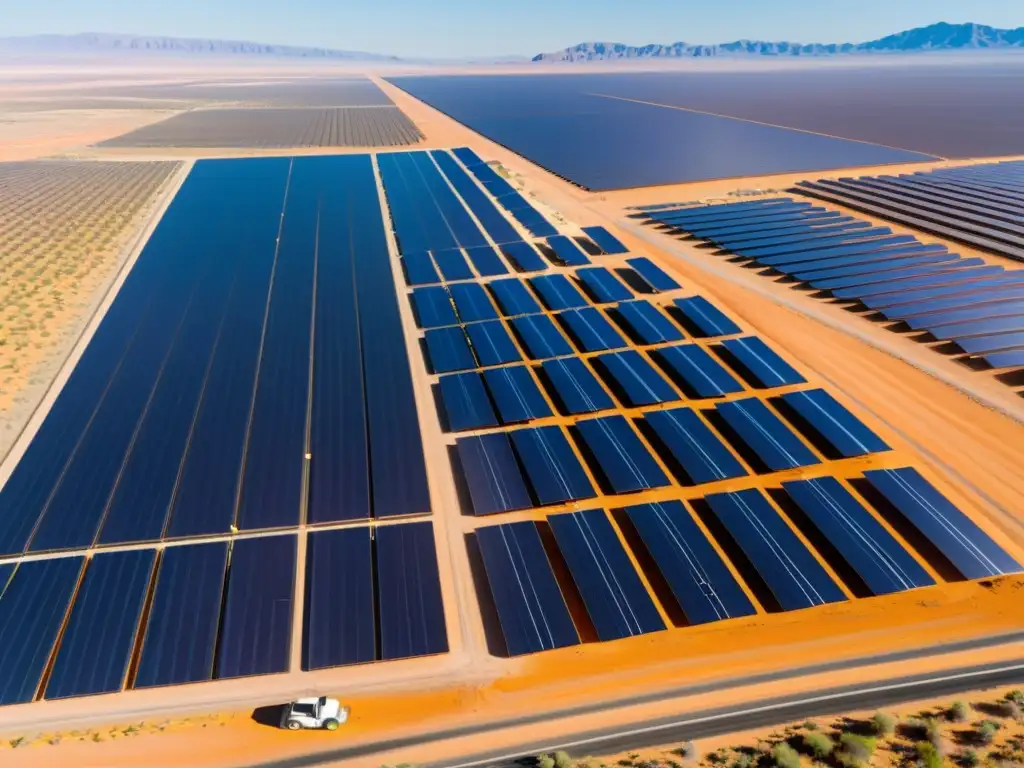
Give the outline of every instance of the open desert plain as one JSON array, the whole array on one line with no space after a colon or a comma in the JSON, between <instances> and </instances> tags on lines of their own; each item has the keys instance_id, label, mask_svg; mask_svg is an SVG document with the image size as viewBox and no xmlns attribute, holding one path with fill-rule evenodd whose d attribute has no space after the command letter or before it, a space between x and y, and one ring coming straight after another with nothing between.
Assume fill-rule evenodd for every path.
<instances>
[{"instance_id":1,"label":"open desert plain","mask_svg":"<svg viewBox=\"0 0 1024 768\"><path fill-rule=\"evenodd\" d=\"M1024 59L1011 53L832 59L442 65L138 53L4 64L0 90L0 766L628 765L929 765L930 756L962 764L1020 764L1024 644L1024 132L1019 95ZM319 695L338 698L349 713L337 732L281 729L281 704Z\"/></svg>"}]
</instances>

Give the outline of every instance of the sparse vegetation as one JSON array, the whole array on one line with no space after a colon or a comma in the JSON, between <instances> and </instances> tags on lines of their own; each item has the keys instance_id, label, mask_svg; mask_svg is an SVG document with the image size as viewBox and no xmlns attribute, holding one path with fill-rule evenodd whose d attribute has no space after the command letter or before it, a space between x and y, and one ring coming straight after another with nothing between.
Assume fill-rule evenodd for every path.
<instances>
[{"instance_id":1,"label":"sparse vegetation","mask_svg":"<svg viewBox=\"0 0 1024 768\"><path fill-rule=\"evenodd\" d=\"M553 759L555 768L574 768L574 763L566 751L556 751L553 756Z\"/></svg>"},{"instance_id":2,"label":"sparse vegetation","mask_svg":"<svg viewBox=\"0 0 1024 768\"><path fill-rule=\"evenodd\" d=\"M942 757L939 751L933 743L929 741L924 741L916 744L915 747L918 768L942 768Z\"/></svg>"},{"instance_id":3,"label":"sparse vegetation","mask_svg":"<svg viewBox=\"0 0 1024 768\"><path fill-rule=\"evenodd\" d=\"M895 731L896 722L895 718L888 714L880 711L875 713L872 717L871 721L873 730L876 736L883 737L892 735Z\"/></svg>"},{"instance_id":4,"label":"sparse vegetation","mask_svg":"<svg viewBox=\"0 0 1024 768\"><path fill-rule=\"evenodd\" d=\"M979 764L980 760L979 756L975 750L971 749L965 749L960 756L959 762L966 768L973 768Z\"/></svg>"},{"instance_id":5,"label":"sparse vegetation","mask_svg":"<svg viewBox=\"0 0 1024 768\"><path fill-rule=\"evenodd\" d=\"M841 764L852 768L863 765L870 760L876 749L877 743L875 738L852 733L846 732L840 735L840 743L836 758Z\"/></svg>"},{"instance_id":6,"label":"sparse vegetation","mask_svg":"<svg viewBox=\"0 0 1024 768\"><path fill-rule=\"evenodd\" d=\"M774 745L769 753L773 764L776 768L800 768L801 764L799 754L789 745L784 742L781 742Z\"/></svg>"},{"instance_id":7,"label":"sparse vegetation","mask_svg":"<svg viewBox=\"0 0 1024 768\"><path fill-rule=\"evenodd\" d=\"M551 755L546 754L542 754L537 757L537 764L538 768L555 768L555 764L554 759Z\"/></svg>"},{"instance_id":8,"label":"sparse vegetation","mask_svg":"<svg viewBox=\"0 0 1024 768\"><path fill-rule=\"evenodd\" d=\"M978 739L982 744L989 745L993 742L1000 727L998 721L988 719L979 724L977 731Z\"/></svg>"},{"instance_id":9,"label":"sparse vegetation","mask_svg":"<svg viewBox=\"0 0 1024 768\"><path fill-rule=\"evenodd\" d=\"M751 768L754 764L754 760L753 756L745 752L739 752L730 765L730 768Z\"/></svg>"},{"instance_id":10,"label":"sparse vegetation","mask_svg":"<svg viewBox=\"0 0 1024 768\"><path fill-rule=\"evenodd\" d=\"M696 745L693 741L686 741L675 750L674 749L675 754L687 761L696 761L699 757L699 751Z\"/></svg>"},{"instance_id":11,"label":"sparse vegetation","mask_svg":"<svg viewBox=\"0 0 1024 768\"><path fill-rule=\"evenodd\" d=\"M950 707L947 712L947 716L950 721L960 723L966 722L970 716L970 709L966 702L962 701L955 701Z\"/></svg>"}]
</instances>

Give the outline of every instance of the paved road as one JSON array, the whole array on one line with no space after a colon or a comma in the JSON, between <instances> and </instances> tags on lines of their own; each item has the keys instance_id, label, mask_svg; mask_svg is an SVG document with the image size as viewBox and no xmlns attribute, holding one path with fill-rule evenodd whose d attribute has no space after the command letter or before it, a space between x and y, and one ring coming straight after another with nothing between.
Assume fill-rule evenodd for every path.
<instances>
[{"instance_id":1,"label":"paved road","mask_svg":"<svg viewBox=\"0 0 1024 768\"><path fill-rule=\"evenodd\" d=\"M456 765L507 765L518 757L563 748L579 754L605 751L605 739L611 748L617 739L639 739L636 744L654 744L681 739L672 732L673 725L688 734L687 738L707 737L710 733L726 733L745 727L783 722L806 717L808 713L791 715L787 707L805 706L818 715L881 706L889 703L1024 681L1024 659L1013 662L952 670L937 676L886 681L864 688L816 692L811 700L806 697L745 705L742 717L737 709L688 715L686 721L658 722L630 726L628 733L568 734L562 744L524 744L515 755L482 755L444 764L450 768ZM942 644L924 648L848 659L738 678L678 687L674 689L492 723L457 728L325 751L257 764L248 768L312 768L401 748L442 741L474 734L687 696L847 669L928 657L1024 641L1024 631L1007 634ZM856 698L836 700L841 696L870 696L864 700ZM747 723L741 718L758 716L764 719ZM715 730L697 732L698 726L710 728L714 724ZM739 719L725 722L729 714Z\"/></svg>"}]
</instances>

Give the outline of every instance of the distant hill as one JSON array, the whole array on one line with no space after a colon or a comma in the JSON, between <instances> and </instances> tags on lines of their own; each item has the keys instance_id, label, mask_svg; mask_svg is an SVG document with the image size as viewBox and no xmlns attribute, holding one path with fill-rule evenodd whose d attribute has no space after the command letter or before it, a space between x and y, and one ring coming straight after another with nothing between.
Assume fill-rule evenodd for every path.
<instances>
[{"instance_id":1,"label":"distant hill","mask_svg":"<svg viewBox=\"0 0 1024 768\"><path fill-rule=\"evenodd\" d=\"M970 23L952 24L943 22L890 35L877 40L859 43L809 44L744 40L712 45L697 45L680 42L664 45L629 46L621 43L593 42L583 43L555 52L539 54L533 58L533 62L574 62L625 59L675 58L729 56L828 56L844 54L915 52L947 50L966 50L1024 48L1024 27L1010 30Z\"/></svg>"},{"instance_id":2,"label":"distant hill","mask_svg":"<svg viewBox=\"0 0 1024 768\"><path fill-rule=\"evenodd\" d=\"M43 54L99 52L166 53L184 55L199 55L295 58L365 61L396 61L397 57L371 53L320 48L265 44L243 41L89 33L72 35L44 35L0 38L0 54Z\"/></svg>"}]
</instances>

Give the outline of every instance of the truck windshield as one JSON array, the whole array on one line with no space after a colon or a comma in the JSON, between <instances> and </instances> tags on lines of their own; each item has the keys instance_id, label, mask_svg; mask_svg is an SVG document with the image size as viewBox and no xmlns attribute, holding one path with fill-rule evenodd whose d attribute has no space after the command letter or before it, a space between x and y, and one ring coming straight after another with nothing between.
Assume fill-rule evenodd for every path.
<instances>
[{"instance_id":1,"label":"truck windshield","mask_svg":"<svg viewBox=\"0 0 1024 768\"><path fill-rule=\"evenodd\" d=\"M315 716L315 706L311 704L294 704L292 708L293 713L301 715Z\"/></svg>"}]
</instances>

